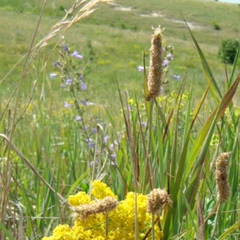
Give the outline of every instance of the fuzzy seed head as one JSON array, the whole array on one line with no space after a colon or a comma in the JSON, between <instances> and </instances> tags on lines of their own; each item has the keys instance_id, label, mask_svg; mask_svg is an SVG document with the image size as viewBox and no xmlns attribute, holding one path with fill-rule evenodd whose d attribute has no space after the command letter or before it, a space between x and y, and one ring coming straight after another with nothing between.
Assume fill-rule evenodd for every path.
<instances>
[{"instance_id":1,"label":"fuzzy seed head","mask_svg":"<svg viewBox=\"0 0 240 240\"><path fill-rule=\"evenodd\" d=\"M154 189L153 192L152 190L148 196L147 208L147 212L152 213L156 213L159 209L165 205L170 206L172 206L172 201L170 197L166 191L161 189Z\"/></svg>"},{"instance_id":2,"label":"fuzzy seed head","mask_svg":"<svg viewBox=\"0 0 240 240\"><path fill-rule=\"evenodd\" d=\"M84 204L80 206L74 207L72 207L73 214L72 215L74 219L79 218L79 217L86 220L88 217L88 216L99 213L106 213L112 210L117 207L118 203L118 202L115 198L111 197L105 197L105 198L97 202L88 204Z\"/></svg>"},{"instance_id":3,"label":"fuzzy seed head","mask_svg":"<svg viewBox=\"0 0 240 240\"><path fill-rule=\"evenodd\" d=\"M216 180L217 190L218 201L221 203L226 202L230 194L230 188L228 180L228 173L229 157L230 153L223 153L219 155L216 161L216 165L215 176Z\"/></svg>"},{"instance_id":4,"label":"fuzzy seed head","mask_svg":"<svg viewBox=\"0 0 240 240\"><path fill-rule=\"evenodd\" d=\"M159 94L161 86L161 84L163 76L163 65L162 67L163 61L163 45L163 41L162 32L163 30L159 27L155 29L154 33L152 36L151 40L150 57L149 73L148 80L148 87L149 95L147 99L149 100L152 98L156 98Z\"/></svg>"}]
</instances>

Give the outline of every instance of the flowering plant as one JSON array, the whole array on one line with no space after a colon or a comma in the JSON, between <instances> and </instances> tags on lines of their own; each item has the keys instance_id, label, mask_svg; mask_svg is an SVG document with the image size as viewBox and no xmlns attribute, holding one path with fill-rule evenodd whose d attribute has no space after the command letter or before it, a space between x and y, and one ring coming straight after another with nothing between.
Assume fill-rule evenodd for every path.
<instances>
[{"instance_id":1,"label":"flowering plant","mask_svg":"<svg viewBox=\"0 0 240 240\"><path fill-rule=\"evenodd\" d=\"M117 198L108 186L100 181L93 181L91 193L89 196L84 192L80 192L74 195L69 195L68 202L72 211L72 216L74 220L72 227L68 225L58 225L54 230L52 236L43 238L43 240L72 240L105 239L121 239L129 240L134 239L134 224L134 217L135 195L133 192L129 192L124 200L118 202ZM151 239L151 236L148 236L152 227L152 215L158 212L161 207L165 205L171 205L171 201L165 190L156 189L148 195L137 194L138 235L140 239ZM158 224L154 224L154 228L156 239L160 239L163 237L159 221ZM158 217L153 221L157 222L159 219Z\"/></svg>"}]
</instances>

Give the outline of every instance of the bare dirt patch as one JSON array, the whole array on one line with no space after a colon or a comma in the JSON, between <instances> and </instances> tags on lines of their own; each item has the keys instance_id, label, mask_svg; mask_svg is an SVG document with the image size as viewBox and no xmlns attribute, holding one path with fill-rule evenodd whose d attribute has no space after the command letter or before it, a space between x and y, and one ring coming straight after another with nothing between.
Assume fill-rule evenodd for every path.
<instances>
[{"instance_id":1,"label":"bare dirt patch","mask_svg":"<svg viewBox=\"0 0 240 240\"><path fill-rule=\"evenodd\" d=\"M204 26L201 26L193 22L186 22L186 23L182 20L167 18L165 15L158 12L154 12L150 13L144 14L139 14L140 17L145 18L164 18L164 20L172 22L178 24L186 25L187 24L190 29L193 30L199 30L204 28ZM113 3L112 5L114 9L115 10L127 12L135 11L137 9L134 9L130 7L128 7Z\"/></svg>"}]
</instances>

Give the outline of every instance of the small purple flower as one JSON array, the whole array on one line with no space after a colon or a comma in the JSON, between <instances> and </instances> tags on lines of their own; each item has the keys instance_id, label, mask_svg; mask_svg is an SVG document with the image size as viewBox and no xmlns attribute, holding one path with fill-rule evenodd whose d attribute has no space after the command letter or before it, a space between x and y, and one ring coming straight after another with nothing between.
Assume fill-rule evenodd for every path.
<instances>
[{"instance_id":1,"label":"small purple flower","mask_svg":"<svg viewBox=\"0 0 240 240\"><path fill-rule=\"evenodd\" d=\"M54 78L58 75L55 73L50 73L49 76L52 80Z\"/></svg>"},{"instance_id":2,"label":"small purple flower","mask_svg":"<svg viewBox=\"0 0 240 240\"><path fill-rule=\"evenodd\" d=\"M64 103L64 108L71 108L71 104L67 102Z\"/></svg>"},{"instance_id":3,"label":"small purple flower","mask_svg":"<svg viewBox=\"0 0 240 240\"><path fill-rule=\"evenodd\" d=\"M173 60L174 58L173 54L172 53L168 53L170 54L167 54L166 58L169 60Z\"/></svg>"},{"instance_id":4,"label":"small purple flower","mask_svg":"<svg viewBox=\"0 0 240 240\"><path fill-rule=\"evenodd\" d=\"M79 80L83 80L84 79L84 75L82 75L84 74L80 75Z\"/></svg>"},{"instance_id":5,"label":"small purple flower","mask_svg":"<svg viewBox=\"0 0 240 240\"><path fill-rule=\"evenodd\" d=\"M90 138L87 138L87 141L86 141L88 145L89 148L93 148L95 145L94 141Z\"/></svg>"},{"instance_id":6,"label":"small purple flower","mask_svg":"<svg viewBox=\"0 0 240 240\"><path fill-rule=\"evenodd\" d=\"M68 79L65 81L66 85L70 85L74 82L73 81L72 79Z\"/></svg>"},{"instance_id":7,"label":"small purple flower","mask_svg":"<svg viewBox=\"0 0 240 240\"><path fill-rule=\"evenodd\" d=\"M66 85L62 83L60 86L61 88L65 88L66 86Z\"/></svg>"},{"instance_id":8,"label":"small purple flower","mask_svg":"<svg viewBox=\"0 0 240 240\"><path fill-rule=\"evenodd\" d=\"M89 164L89 166L92 168L94 164L94 163L95 162L96 165L99 165L100 161L101 160L97 159L94 161L91 161Z\"/></svg>"},{"instance_id":9,"label":"small purple flower","mask_svg":"<svg viewBox=\"0 0 240 240\"><path fill-rule=\"evenodd\" d=\"M103 142L106 144L108 141L110 137L109 136L105 136L103 139Z\"/></svg>"},{"instance_id":10,"label":"small purple flower","mask_svg":"<svg viewBox=\"0 0 240 240\"><path fill-rule=\"evenodd\" d=\"M68 48L65 43L61 45L63 46L62 47L63 51L67 53L68 52Z\"/></svg>"},{"instance_id":11,"label":"small purple flower","mask_svg":"<svg viewBox=\"0 0 240 240\"><path fill-rule=\"evenodd\" d=\"M82 117L78 115L79 116L75 116L75 120L77 121L81 121L82 119Z\"/></svg>"},{"instance_id":12,"label":"small purple flower","mask_svg":"<svg viewBox=\"0 0 240 240\"><path fill-rule=\"evenodd\" d=\"M54 64L55 68L56 66L57 68L62 66L60 62L58 61L57 60Z\"/></svg>"},{"instance_id":13,"label":"small purple flower","mask_svg":"<svg viewBox=\"0 0 240 240\"><path fill-rule=\"evenodd\" d=\"M144 67L142 66L138 66L137 70L138 68L138 72L142 72L144 69Z\"/></svg>"},{"instance_id":14,"label":"small purple flower","mask_svg":"<svg viewBox=\"0 0 240 240\"><path fill-rule=\"evenodd\" d=\"M116 154L111 154L110 156L112 160L115 160L116 158Z\"/></svg>"},{"instance_id":15,"label":"small purple flower","mask_svg":"<svg viewBox=\"0 0 240 240\"><path fill-rule=\"evenodd\" d=\"M76 51L74 51L71 55L71 56L76 58L81 59L84 57L81 55Z\"/></svg>"},{"instance_id":16,"label":"small purple flower","mask_svg":"<svg viewBox=\"0 0 240 240\"><path fill-rule=\"evenodd\" d=\"M94 164L94 162L92 160L89 164L90 168L92 168Z\"/></svg>"},{"instance_id":17,"label":"small purple flower","mask_svg":"<svg viewBox=\"0 0 240 240\"><path fill-rule=\"evenodd\" d=\"M133 106L129 105L127 107L129 111L132 111L132 107Z\"/></svg>"},{"instance_id":18,"label":"small purple flower","mask_svg":"<svg viewBox=\"0 0 240 240\"><path fill-rule=\"evenodd\" d=\"M172 77L174 80L178 80L182 77L179 75L172 75Z\"/></svg>"},{"instance_id":19,"label":"small purple flower","mask_svg":"<svg viewBox=\"0 0 240 240\"><path fill-rule=\"evenodd\" d=\"M114 149L114 144L112 142L109 146L109 149L112 150Z\"/></svg>"},{"instance_id":20,"label":"small purple flower","mask_svg":"<svg viewBox=\"0 0 240 240\"><path fill-rule=\"evenodd\" d=\"M170 61L166 59L164 59L163 63L163 67L167 67L170 63Z\"/></svg>"},{"instance_id":21,"label":"small purple flower","mask_svg":"<svg viewBox=\"0 0 240 240\"><path fill-rule=\"evenodd\" d=\"M85 106L89 105L88 104L88 102L83 100L80 100L81 103Z\"/></svg>"},{"instance_id":22,"label":"small purple flower","mask_svg":"<svg viewBox=\"0 0 240 240\"><path fill-rule=\"evenodd\" d=\"M83 91L87 90L87 88L84 82L82 81L80 81L80 84L81 88Z\"/></svg>"},{"instance_id":23,"label":"small purple flower","mask_svg":"<svg viewBox=\"0 0 240 240\"><path fill-rule=\"evenodd\" d=\"M97 128L92 128L91 130L92 134L96 134L97 130Z\"/></svg>"}]
</instances>

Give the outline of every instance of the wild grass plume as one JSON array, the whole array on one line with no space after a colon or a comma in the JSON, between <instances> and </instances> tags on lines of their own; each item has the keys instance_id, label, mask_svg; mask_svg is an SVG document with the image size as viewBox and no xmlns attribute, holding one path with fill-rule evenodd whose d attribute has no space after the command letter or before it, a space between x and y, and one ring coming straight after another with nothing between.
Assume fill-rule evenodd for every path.
<instances>
[{"instance_id":1,"label":"wild grass plume","mask_svg":"<svg viewBox=\"0 0 240 240\"><path fill-rule=\"evenodd\" d=\"M88 216L100 213L107 213L115 208L116 208L118 203L116 199L112 197L105 197L105 198L96 202L91 204L91 203L83 205L82 205L79 207L72 207L73 215L72 215L74 219L81 217L86 220L88 217Z\"/></svg>"},{"instance_id":2,"label":"wild grass plume","mask_svg":"<svg viewBox=\"0 0 240 240\"><path fill-rule=\"evenodd\" d=\"M148 196L147 212L148 211L150 213L155 213L161 209L164 205L169 206L173 205L172 204L172 201L168 194L165 190L159 189L153 189Z\"/></svg>"},{"instance_id":3,"label":"wild grass plume","mask_svg":"<svg viewBox=\"0 0 240 240\"><path fill-rule=\"evenodd\" d=\"M163 38L162 33L163 29L160 28L160 25L159 27L155 29L151 39L150 58L149 70L148 81L148 90L149 94L148 99L155 98L159 95L164 72L163 69Z\"/></svg>"},{"instance_id":4,"label":"wild grass plume","mask_svg":"<svg viewBox=\"0 0 240 240\"><path fill-rule=\"evenodd\" d=\"M226 202L228 199L231 192L229 182L228 175L229 157L230 153L226 152L228 153L223 153L218 156L216 162L216 166L215 175L216 179L217 193L218 201L221 203Z\"/></svg>"}]
</instances>

